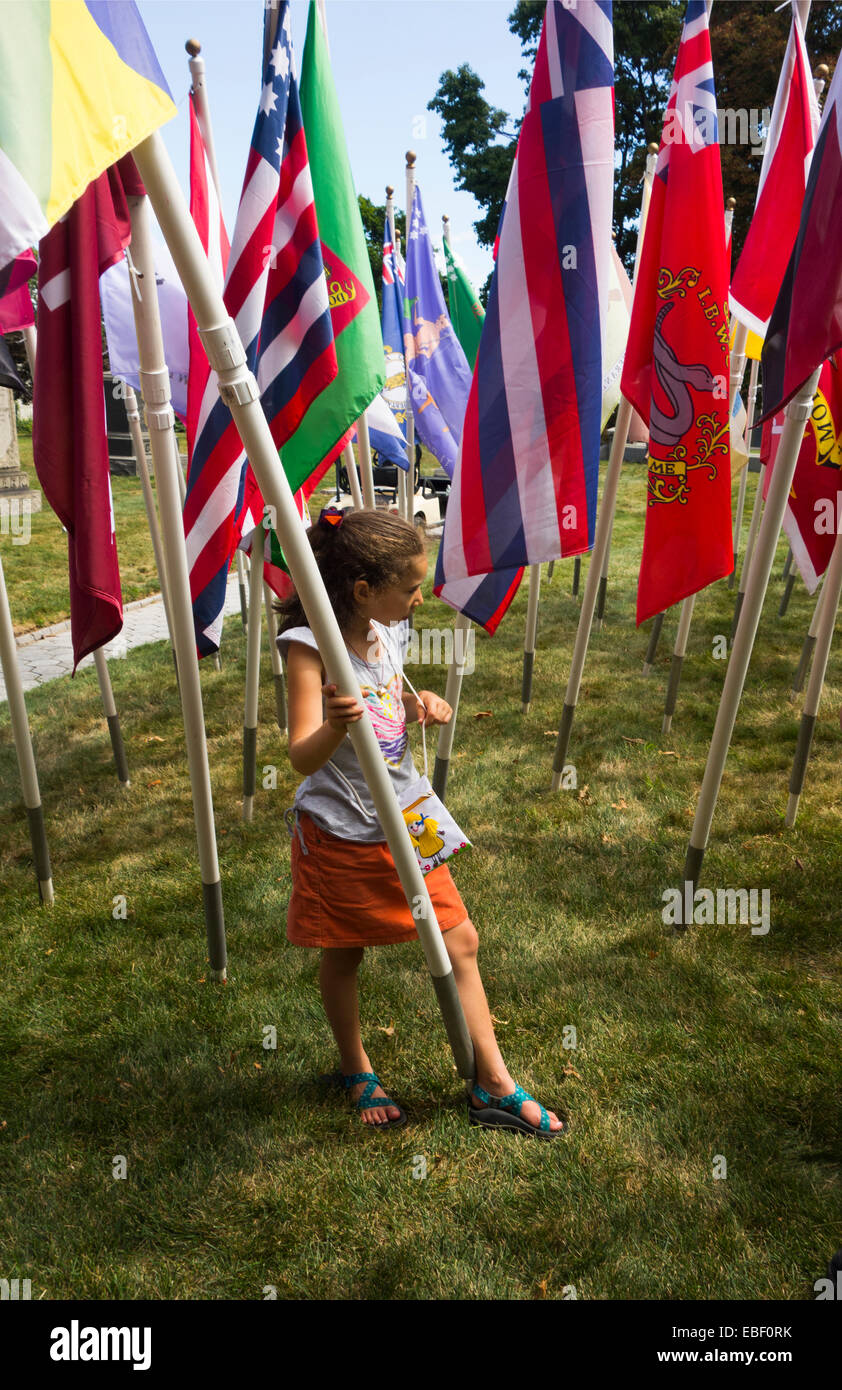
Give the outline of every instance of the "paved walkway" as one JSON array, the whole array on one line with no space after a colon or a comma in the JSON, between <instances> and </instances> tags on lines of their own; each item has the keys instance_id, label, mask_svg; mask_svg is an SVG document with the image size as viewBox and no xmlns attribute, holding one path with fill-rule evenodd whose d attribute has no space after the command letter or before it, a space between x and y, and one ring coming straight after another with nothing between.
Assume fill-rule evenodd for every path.
<instances>
[{"instance_id":1,"label":"paved walkway","mask_svg":"<svg viewBox=\"0 0 842 1390\"><path fill-rule=\"evenodd\" d=\"M74 666L69 619L49 627L24 634L17 638L18 660L24 691L71 673ZM124 626L119 635L104 647L107 659L124 658L131 647L169 639L161 594L156 594L124 606ZM240 612L238 581L235 573L229 577L225 609L226 615ZM93 654L80 661L78 671L94 664ZM0 670L0 701L6 701L5 681Z\"/></svg>"}]
</instances>

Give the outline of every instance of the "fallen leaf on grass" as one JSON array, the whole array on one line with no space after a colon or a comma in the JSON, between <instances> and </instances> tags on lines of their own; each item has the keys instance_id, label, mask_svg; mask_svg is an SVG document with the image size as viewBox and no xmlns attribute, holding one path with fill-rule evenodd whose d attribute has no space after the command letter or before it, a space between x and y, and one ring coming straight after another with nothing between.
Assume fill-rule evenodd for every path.
<instances>
[{"instance_id":1,"label":"fallen leaf on grass","mask_svg":"<svg viewBox=\"0 0 842 1390\"><path fill-rule=\"evenodd\" d=\"M392 1019L389 1026L377 1025L378 1031L382 1031L386 1035L392 1037L395 1033L395 1027L394 1022Z\"/></svg>"},{"instance_id":2,"label":"fallen leaf on grass","mask_svg":"<svg viewBox=\"0 0 842 1390\"><path fill-rule=\"evenodd\" d=\"M260 1070L261 1070L263 1065L258 1062L254 1062L253 1064L254 1068Z\"/></svg>"},{"instance_id":3,"label":"fallen leaf on grass","mask_svg":"<svg viewBox=\"0 0 842 1390\"><path fill-rule=\"evenodd\" d=\"M672 756L678 758L681 756L676 752L672 750L662 750L658 750L659 755L664 756Z\"/></svg>"},{"instance_id":4,"label":"fallen leaf on grass","mask_svg":"<svg viewBox=\"0 0 842 1390\"><path fill-rule=\"evenodd\" d=\"M157 785L160 785L162 779L156 779L147 783L147 788L151 788Z\"/></svg>"},{"instance_id":5,"label":"fallen leaf on grass","mask_svg":"<svg viewBox=\"0 0 842 1390\"><path fill-rule=\"evenodd\" d=\"M643 744L644 742L643 738L634 738L626 736L621 736L623 740L632 744Z\"/></svg>"},{"instance_id":6,"label":"fallen leaf on grass","mask_svg":"<svg viewBox=\"0 0 842 1390\"><path fill-rule=\"evenodd\" d=\"M627 804L623 798L617 803L611 803L612 809L627 809Z\"/></svg>"},{"instance_id":7,"label":"fallen leaf on grass","mask_svg":"<svg viewBox=\"0 0 842 1390\"><path fill-rule=\"evenodd\" d=\"M803 871L805 867L799 857L795 857L795 863L797 867Z\"/></svg>"},{"instance_id":8,"label":"fallen leaf on grass","mask_svg":"<svg viewBox=\"0 0 842 1390\"><path fill-rule=\"evenodd\" d=\"M580 1074L571 1063L567 1063L563 1069L563 1074L569 1076L574 1076L578 1079L582 1079Z\"/></svg>"},{"instance_id":9,"label":"fallen leaf on grass","mask_svg":"<svg viewBox=\"0 0 842 1390\"><path fill-rule=\"evenodd\" d=\"M578 792L578 799L581 801L589 799L589 784L585 784Z\"/></svg>"},{"instance_id":10,"label":"fallen leaf on grass","mask_svg":"<svg viewBox=\"0 0 842 1390\"><path fill-rule=\"evenodd\" d=\"M538 1292L536 1295L537 1298L545 1298L547 1294L548 1279L546 1277L538 1283Z\"/></svg>"},{"instance_id":11,"label":"fallen leaf on grass","mask_svg":"<svg viewBox=\"0 0 842 1390\"><path fill-rule=\"evenodd\" d=\"M503 1020L491 1013L490 1016L491 1020L495 1025L500 1026L508 1026L509 1022L508 1020Z\"/></svg>"},{"instance_id":12,"label":"fallen leaf on grass","mask_svg":"<svg viewBox=\"0 0 842 1390\"><path fill-rule=\"evenodd\" d=\"M155 742L164 742L164 739L162 737L154 735L150 735L144 740L148 743Z\"/></svg>"},{"instance_id":13,"label":"fallen leaf on grass","mask_svg":"<svg viewBox=\"0 0 842 1390\"><path fill-rule=\"evenodd\" d=\"M493 710L487 710L485 711L479 711L475 713L474 718L479 719L491 717L493 716Z\"/></svg>"}]
</instances>

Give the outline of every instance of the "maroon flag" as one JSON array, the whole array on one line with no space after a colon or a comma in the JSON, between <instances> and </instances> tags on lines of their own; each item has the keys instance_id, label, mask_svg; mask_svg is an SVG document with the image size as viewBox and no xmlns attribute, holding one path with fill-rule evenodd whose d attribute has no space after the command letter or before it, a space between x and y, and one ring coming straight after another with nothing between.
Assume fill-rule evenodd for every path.
<instances>
[{"instance_id":1,"label":"maroon flag","mask_svg":"<svg viewBox=\"0 0 842 1390\"><path fill-rule=\"evenodd\" d=\"M842 142L842 62L838 62L825 103L806 188L797 237L767 331L762 356L763 380L763 419L783 408L823 361L842 345Z\"/></svg>"},{"instance_id":2,"label":"maroon flag","mask_svg":"<svg viewBox=\"0 0 842 1390\"><path fill-rule=\"evenodd\" d=\"M33 452L36 471L50 505L68 532L70 607L75 669L81 659L116 635L122 628L122 598L114 532L104 405L99 275L119 258L131 235L126 195L144 192L132 160L128 157L94 181L40 243L38 289L38 353L34 395Z\"/></svg>"}]
</instances>

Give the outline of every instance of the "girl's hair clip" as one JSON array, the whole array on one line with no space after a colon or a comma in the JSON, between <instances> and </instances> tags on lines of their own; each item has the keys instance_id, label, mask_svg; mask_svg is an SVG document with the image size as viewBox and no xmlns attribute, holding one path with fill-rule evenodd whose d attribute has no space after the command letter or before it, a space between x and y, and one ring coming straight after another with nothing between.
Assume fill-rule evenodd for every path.
<instances>
[{"instance_id":1,"label":"girl's hair clip","mask_svg":"<svg viewBox=\"0 0 842 1390\"><path fill-rule=\"evenodd\" d=\"M318 519L318 523L326 527L337 528L341 525L344 515L343 511L335 506L331 505L322 509Z\"/></svg>"}]
</instances>

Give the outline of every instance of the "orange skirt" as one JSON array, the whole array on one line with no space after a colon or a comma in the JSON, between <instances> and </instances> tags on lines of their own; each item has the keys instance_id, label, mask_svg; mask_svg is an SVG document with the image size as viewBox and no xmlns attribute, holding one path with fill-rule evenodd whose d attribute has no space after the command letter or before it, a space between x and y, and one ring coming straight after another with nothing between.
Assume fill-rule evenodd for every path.
<instances>
[{"instance_id":1,"label":"orange skirt","mask_svg":"<svg viewBox=\"0 0 842 1390\"><path fill-rule=\"evenodd\" d=\"M387 843L364 843L345 840L324 831L306 812L297 813L307 852L302 850L297 828L292 840L292 873L293 889L288 909L287 938L295 944L310 947L361 947L400 943L417 939L417 931ZM425 880L441 931L445 932L462 923L469 916L446 863L426 874Z\"/></svg>"}]
</instances>

